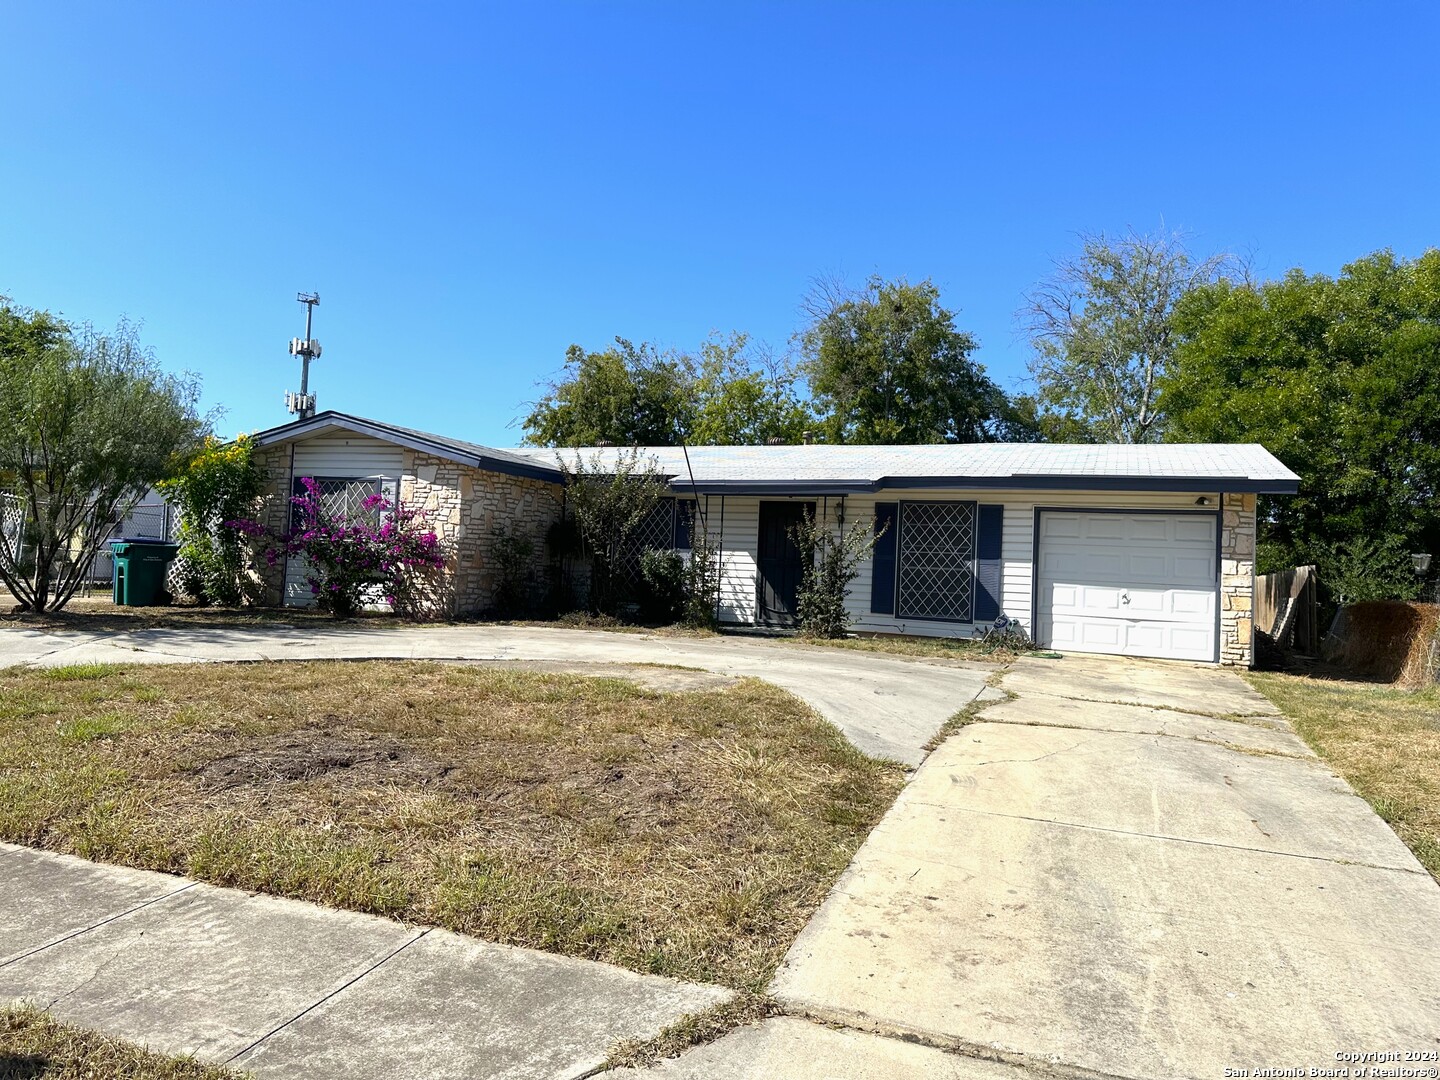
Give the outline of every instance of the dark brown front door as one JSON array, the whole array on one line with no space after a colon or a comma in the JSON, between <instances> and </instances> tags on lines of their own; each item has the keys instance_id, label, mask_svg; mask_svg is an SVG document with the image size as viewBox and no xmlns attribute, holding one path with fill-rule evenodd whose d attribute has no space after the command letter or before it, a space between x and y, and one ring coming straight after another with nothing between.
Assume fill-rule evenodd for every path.
<instances>
[{"instance_id":1,"label":"dark brown front door","mask_svg":"<svg viewBox=\"0 0 1440 1080\"><path fill-rule=\"evenodd\" d=\"M759 577L759 623L766 626L792 627L798 624L798 593L802 572L801 551L791 535L791 529L807 511L813 516L816 505L812 502L761 502L759 506L759 530L757 550Z\"/></svg>"}]
</instances>

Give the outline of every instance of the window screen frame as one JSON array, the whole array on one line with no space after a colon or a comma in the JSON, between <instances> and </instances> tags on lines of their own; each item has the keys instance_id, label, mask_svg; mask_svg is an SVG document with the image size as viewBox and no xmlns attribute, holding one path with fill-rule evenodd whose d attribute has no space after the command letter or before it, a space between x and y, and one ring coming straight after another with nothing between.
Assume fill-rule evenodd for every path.
<instances>
[{"instance_id":1,"label":"window screen frame","mask_svg":"<svg viewBox=\"0 0 1440 1080\"><path fill-rule=\"evenodd\" d=\"M895 602L894 618L898 620L959 625L973 625L977 595L979 500L932 500L899 500L896 513ZM963 615L942 615L916 614L906 608L906 591L904 587L906 553L907 509L914 507L931 507L962 508L969 516L969 553L962 565L968 576L968 607Z\"/></svg>"}]
</instances>

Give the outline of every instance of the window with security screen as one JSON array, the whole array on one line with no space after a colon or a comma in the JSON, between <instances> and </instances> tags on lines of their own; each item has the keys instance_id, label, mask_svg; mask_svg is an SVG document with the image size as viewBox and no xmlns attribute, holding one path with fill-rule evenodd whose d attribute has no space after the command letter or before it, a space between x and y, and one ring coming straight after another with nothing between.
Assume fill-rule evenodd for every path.
<instances>
[{"instance_id":1,"label":"window with security screen","mask_svg":"<svg viewBox=\"0 0 1440 1080\"><path fill-rule=\"evenodd\" d=\"M973 620L975 582L976 504L972 502L900 502L897 552L897 616L914 619L967 622Z\"/></svg>"},{"instance_id":2,"label":"window with security screen","mask_svg":"<svg viewBox=\"0 0 1440 1080\"><path fill-rule=\"evenodd\" d=\"M392 479L376 478L337 478L315 477L315 483L319 489L321 504L327 515L352 519L367 518L372 525L380 525L382 510L378 507L364 508L365 499L377 494L383 495L393 503L396 497L396 481ZM295 480L295 496L304 495L301 479ZM301 524L299 520L300 508L292 506L295 527Z\"/></svg>"}]
</instances>

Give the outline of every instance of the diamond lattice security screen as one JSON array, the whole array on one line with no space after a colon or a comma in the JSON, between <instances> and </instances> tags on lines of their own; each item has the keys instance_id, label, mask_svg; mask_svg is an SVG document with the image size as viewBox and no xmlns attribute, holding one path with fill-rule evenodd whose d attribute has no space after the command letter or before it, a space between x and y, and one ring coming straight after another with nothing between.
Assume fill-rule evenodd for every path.
<instances>
[{"instance_id":1,"label":"diamond lattice security screen","mask_svg":"<svg viewBox=\"0 0 1440 1080\"><path fill-rule=\"evenodd\" d=\"M898 570L897 615L904 618L958 621L973 621L976 504L972 502L901 502L898 540Z\"/></svg>"},{"instance_id":2,"label":"diamond lattice security screen","mask_svg":"<svg viewBox=\"0 0 1440 1080\"><path fill-rule=\"evenodd\" d=\"M640 559L643 552L650 549L673 550L675 502L674 498L665 498L660 500L647 516L640 522L628 542L626 553L618 569L626 578L632 587L637 587L642 579Z\"/></svg>"}]
</instances>

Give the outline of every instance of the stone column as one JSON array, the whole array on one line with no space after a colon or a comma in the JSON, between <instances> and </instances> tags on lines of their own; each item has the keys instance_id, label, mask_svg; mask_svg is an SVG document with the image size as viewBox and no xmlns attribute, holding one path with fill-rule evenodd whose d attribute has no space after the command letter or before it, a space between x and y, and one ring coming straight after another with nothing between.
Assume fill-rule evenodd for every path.
<instances>
[{"instance_id":1,"label":"stone column","mask_svg":"<svg viewBox=\"0 0 1440 1080\"><path fill-rule=\"evenodd\" d=\"M1252 662L1254 570L1256 526L1256 494L1225 494L1223 498L1220 546L1220 602L1220 660L1223 665L1249 667Z\"/></svg>"}]
</instances>

